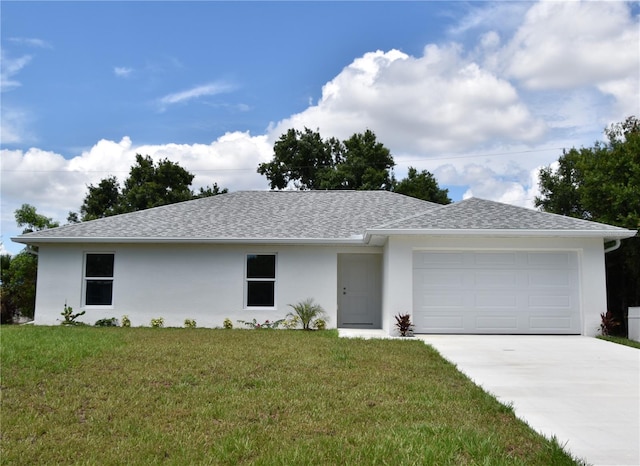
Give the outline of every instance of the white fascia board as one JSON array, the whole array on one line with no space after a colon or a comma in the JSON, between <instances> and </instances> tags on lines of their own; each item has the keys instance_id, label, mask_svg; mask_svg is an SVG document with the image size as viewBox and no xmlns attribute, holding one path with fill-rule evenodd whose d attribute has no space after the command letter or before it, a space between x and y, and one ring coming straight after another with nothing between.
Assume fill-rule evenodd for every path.
<instances>
[{"instance_id":1,"label":"white fascia board","mask_svg":"<svg viewBox=\"0 0 640 466\"><path fill-rule=\"evenodd\" d=\"M95 237L51 237L29 238L16 237L10 239L18 243L35 245L48 244L96 244L100 243L117 244L261 244L302 245L331 245L366 246L362 236L339 239L325 238L279 238L275 239L271 238L214 238L210 239L204 238L161 238L135 237L131 238Z\"/></svg>"},{"instance_id":2,"label":"white fascia board","mask_svg":"<svg viewBox=\"0 0 640 466\"><path fill-rule=\"evenodd\" d=\"M635 236L638 231L632 230L547 230L502 229L371 229L366 231L365 236L365 242L368 242L372 236L477 236L500 237L593 237L602 238L606 241L629 238Z\"/></svg>"}]
</instances>

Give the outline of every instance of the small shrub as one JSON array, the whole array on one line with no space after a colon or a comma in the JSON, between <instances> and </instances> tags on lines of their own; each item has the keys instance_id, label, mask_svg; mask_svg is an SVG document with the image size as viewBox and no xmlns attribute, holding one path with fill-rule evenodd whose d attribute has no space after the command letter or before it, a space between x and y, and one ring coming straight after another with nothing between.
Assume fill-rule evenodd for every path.
<instances>
[{"instance_id":1,"label":"small shrub","mask_svg":"<svg viewBox=\"0 0 640 466\"><path fill-rule=\"evenodd\" d=\"M76 321L77 317L84 315L87 311L82 311L73 315L73 308L69 306L68 307L65 301L63 313L62 311L61 315L65 318L61 323L61 325L75 326L80 325L84 325L80 322Z\"/></svg>"},{"instance_id":2,"label":"small shrub","mask_svg":"<svg viewBox=\"0 0 640 466\"><path fill-rule=\"evenodd\" d=\"M192 319L188 319L188 318L184 320L184 327L187 328L196 328L196 321Z\"/></svg>"},{"instance_id":3,"label":"small shrub","mask_svg":"<svg viewBox=\"0 0 640 466\"><path fill-rule=\"evenodd\" d=\"M164 319L161 317L157 318L152 318L151 321L151 327L154 328L160 328L164 327Z\"/></svg>"},{"instance_id":4,"label":"small shrub","mask_svg":"<svg viewBox=\"0 0 640 466\"><path fill-rule=\"evenodd\" d=\"M124 327L131 327L131 322L128 316L127 315L123 315L121 319L121 326Z\"/></svg>"},{"instance_id":5,"label":"small shrub","mask_svg":"<svg viewBox=\"0 0 640 466\"><path fill-rule=\"evenodd\" d=\"M99 327L117 327L118 325L118 320L114 317L110 318L107 318L101 319L95 322L94 326Z\"/></svg>"},{"instance_id":6,"label":"small shrub","mask_svg":"<svg viewBox=\"0 0 640 466\"><path fill-rule=\"evenodd\" d=\"M223 328L226 329L233 329L233 325L232 321L228 318L225 318L223 322Z\"/></svg>"},{"instance_id":7,"label":"small shrub","mask_svg":"<svg viewBox=\"0 0 640 466\"><path fill-rule=\"evenodd\" d=\"M293 329L297 328L300 323L300 318L296 315L290 318L285 320L283 323L283 327L287 329Z\"/></svg>"},{"instance_id":8,"label":"small shrub","mask_svg":"<svg viewBox=\"0 0 640 466\"><path fill-rule=\"evenodd\" d=\"M238 322L243 324L250 328L255 329L275 329L279 327L284 321L284 319L273 321L267 320L262 323L258 323L255 317L252 321L248 321L238 320Z\"/></svg>"},{"instance_id":9,"label":"small shrub","mask_svg":"<svg viewBox=\"0 0 640 466\"><path fill-rule=\"evenodd\" d=\"M326 320L321 318L317 319L313 322L313 327L318 330L325 330L326 328Z\"/></svg>"},{"instance_id":10,"label":"small shrub","mask_svg":"<svg viewBox=\"0 0 640 466\"><path fill-rule=\"evenodd\" d=\"M311 323L316 319L325 318L326 314L323 308L319 305L314 303L313 298L309 298L294 305L288 305L294 310L287 315L290 318L297 316L302 324L303 330L311 330Z\"/></svg>"},{"instance_id":11,"label":"small shrub","mask_svg":"<svg viewBox=\"0 0 640 466\"><path fill-rule=\"evenodd\" d=\"M616 335L618 327L622 324L615 318L611 311L607 311L606 314L601 312L601 317L600 332L604 336Z\"/></svg>"},{"instance_id":12,"label":"small shrub","mask_svg":"<svg viewBox=\"0 0 640 466\"><path fill-rule=\"evenodd\" d=\"M400 336L405 337L410 335L414 326L411 322L411 318L410 314L399 314L395 316L396 323L395 325L398 329L400 333Z\"/></svg>"}]
</instances>

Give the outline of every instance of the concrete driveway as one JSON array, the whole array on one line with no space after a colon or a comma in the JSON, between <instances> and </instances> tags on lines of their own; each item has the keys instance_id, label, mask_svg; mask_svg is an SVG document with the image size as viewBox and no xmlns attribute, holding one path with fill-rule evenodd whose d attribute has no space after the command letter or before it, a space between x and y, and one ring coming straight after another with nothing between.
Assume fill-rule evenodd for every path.
<instances>
[{"instance_id":1,"label":"concrete driveway","mask_svg":"<svg viewBox=\"0 0 640 466\"><path fill-rule=\"evenodd\" d=\"M554 436L572 455L594 465L640 465L640 350L588 337L568 336L420 335L416 336L436 348L438 352L476 383L495 396L503 403L513 405L516 415L546 437Z\"/></svg>"}]
</instances>

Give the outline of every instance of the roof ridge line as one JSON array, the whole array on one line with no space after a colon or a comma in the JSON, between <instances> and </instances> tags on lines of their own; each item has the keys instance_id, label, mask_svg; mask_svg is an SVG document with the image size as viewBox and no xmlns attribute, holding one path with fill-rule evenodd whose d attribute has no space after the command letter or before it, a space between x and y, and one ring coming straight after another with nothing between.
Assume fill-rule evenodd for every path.
<instances>
[{"instance_id":1,"label":"roof ridge line","mask_svg":"<svg viewBox=\"0 0 640 466\"><path fill-rule=\"evenodd\" d=\"M378 225L372 228L373 229L388 227L396 223L402 222L411 219L419 217L430 214L458 203L449 203L451 204L440 205L430 210L415 214L399 219L393 221ZM430 202L429 200L425 202Z\"/></svg>"}]
</instances>

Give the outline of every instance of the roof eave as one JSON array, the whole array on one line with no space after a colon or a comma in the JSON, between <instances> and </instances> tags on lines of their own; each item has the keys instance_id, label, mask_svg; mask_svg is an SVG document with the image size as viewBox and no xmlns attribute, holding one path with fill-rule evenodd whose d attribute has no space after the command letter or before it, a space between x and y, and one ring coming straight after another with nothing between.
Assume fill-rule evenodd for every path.
<instances>
[{"instance_id":1,"label":"roof eave","mask_svg":"<svg viewBox=\"0 0 640 466\"><path fill-rule=\"evenodd\" d=\"M604 241L612 241L618 239L624 239L632 237L636 235L638 231L625 229L615 230L544 230L522 229L370 229L365 232L365 241L367 241L373 236L468 236L491 237L558 237L603 238Z\"/></svg>"},{"instance_id":2,"label":"roof eave","mask_svg":"<svg viewBox=\"0 0 640 466\"><path fill-rule=\"evenodd\" d=\"M38 246L46 244L156 244L280 244L309 245L345 245L352 246L365 245L362 234L348 238L167 238L161 237L157 238L143 237L45 237L34 238L18 237L11 238L11 240L18 243Z\"/></svg>"}]
</instances>

